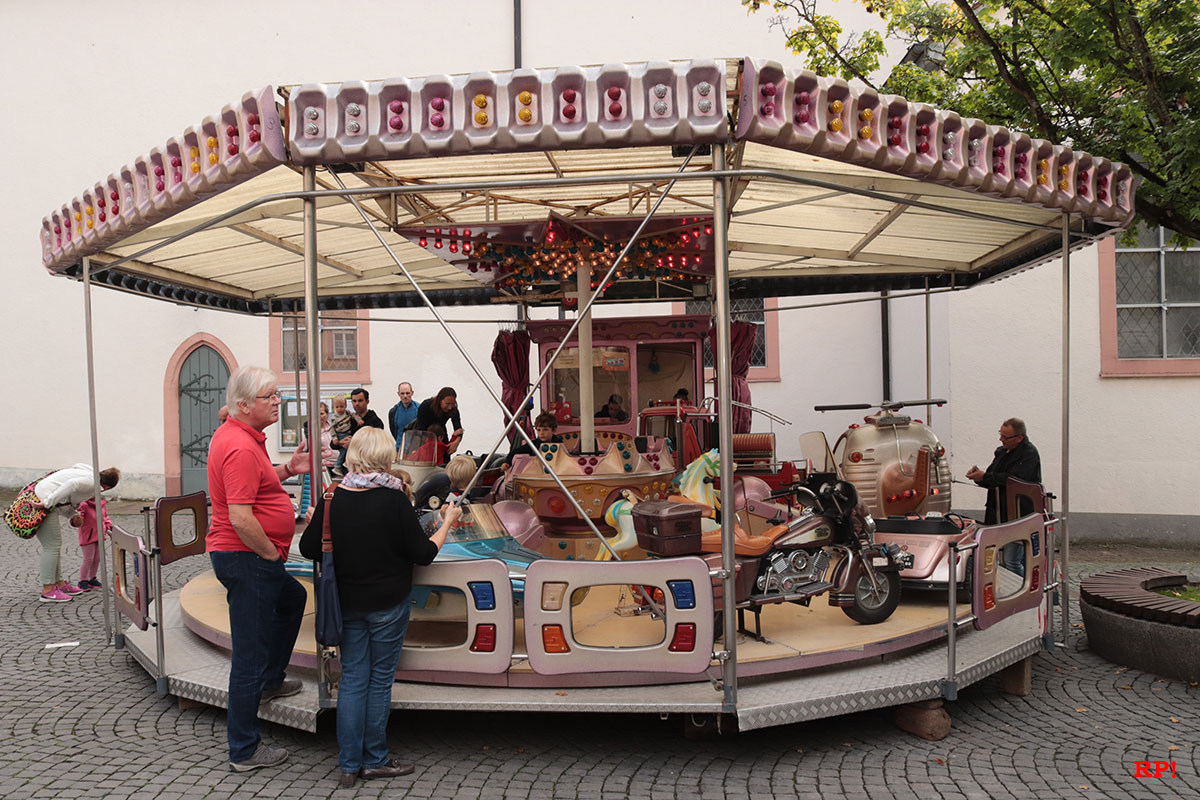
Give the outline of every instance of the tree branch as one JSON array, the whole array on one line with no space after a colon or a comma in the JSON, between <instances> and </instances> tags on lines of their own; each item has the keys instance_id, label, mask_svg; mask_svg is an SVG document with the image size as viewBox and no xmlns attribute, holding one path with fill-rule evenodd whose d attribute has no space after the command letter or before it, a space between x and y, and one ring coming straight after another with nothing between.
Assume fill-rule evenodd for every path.
<instances>
[{"instance_id":1,"label":"tree branch","mask_svg":"<svg viewBox=\"0 0 1200 800\"><path fill-rule=\"evenodd\" d=\"M1013 63L1013 71L1009 67L1009 63L998 43L986 30L976 15L969 0L954 0L955 4L964 15L973 34L992 54L997 69L1005 83L1024 99L1037 122L1039 128L1048 139L1058 141L1059 128L1046 112L1029 82L1017 64Z\"/></svg>"},{"instance_id":2,"label":"tree branch","mask_svg":"<svg viewBox=\"0 0 1200 800\"><path fill-rule=\"evenodd\" d=\"M1135 210L1138 215L1150 221L1186 236L1194 240L1200 239L1200 221L1191 219L1168 206L1161 205L1139 192L1135 197Z\"/></svg>"},{"instance_id":3,"label":"tree branch","mask_svg":"<svg viewBox=\"0 0 1200 800\"><path fill-rule=\"evenodd\" d=\"M1154 65L1154 59L1145 38L1144 32L1133 8L1128 8L1127 16L1132 42L1131 50L1138 68L1139 76L1146 85L1146 97L1150 109L1160 125L1169 126L1171 122L1171 115L1168 105L1162 97L1157 71ZM1110 0L1114 21L1117 17L1115 0Z\"/></svg>"},{"instance_id":4,"label":"tree branch","mask_svg":"<svg viewBox=\"0 0 1200 800\"><path fill-rule=\"evenodd\" d=\"M879 91L877 87L851 63L845 58L836 42L830 42L815 21L815 4L811 9L803 3L788 2L786 5L794 11L801 20L809 24L811 29L829 54L842 65L845 69L871 89Z\"/></svg>"},{"instance_id":5,"label":"tree branch","mask_svg":"<svg viewBox=\"0 0 1200 800\"><path fill-rule=\"evenodd\" d=\"M1044 16L1063 30L1069 32L1074 33L1074 31L1063 21L1051 13L1051 12L1043 3L1036 0L1021 0L1027 5L1039 12Z\"/></svg>"}]
</instances>

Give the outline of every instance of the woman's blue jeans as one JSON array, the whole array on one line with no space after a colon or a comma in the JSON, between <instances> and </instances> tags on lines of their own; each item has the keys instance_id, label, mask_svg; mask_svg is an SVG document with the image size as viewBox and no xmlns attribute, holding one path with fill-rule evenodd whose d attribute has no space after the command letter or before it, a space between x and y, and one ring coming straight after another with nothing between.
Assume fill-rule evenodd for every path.
<instances>
[{"instance_id":1,"label":"woman's blue jeans","mask_svg":"<svg viewBox=\"0 0 1200 800\"><path fill-rule=\"evenodd\" d=\"M383 766L388 762L387 725L391 707L392 688L409 620L410 605L407 597L399 606L372 612L343 612L342 642L339 651L342 673L337 700L337 734L339 746L339 764L342 772L356 773L361 769Z\"/></svg>"}]
</instances>

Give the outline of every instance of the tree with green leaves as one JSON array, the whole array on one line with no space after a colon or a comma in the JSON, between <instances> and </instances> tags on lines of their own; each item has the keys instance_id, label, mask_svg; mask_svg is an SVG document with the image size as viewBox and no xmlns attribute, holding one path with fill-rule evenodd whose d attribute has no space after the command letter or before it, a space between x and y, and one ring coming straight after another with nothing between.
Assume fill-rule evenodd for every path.
<instances>
[{"instance_id":1,"label":"tree with green leaves","mask_svg":"<svg viewBox=\"0 0 1200 800\"><path fill-rule=\"evenodd\" d=\"M908 45L908 54L880 85L873 80L885 51L885 37L872 30L846 34L836 17L818 12L819 0L741 0L753 12L769 7L786 32L788 48L806 58L809 68L818 73L858 80L877 90L948 109L1128 164L1142 179L1135 201L1140 222L1165 226L1191 239L1200 239L1200 0L854 0L886 22L886 37Z\"/></svg>"}]
</instances>

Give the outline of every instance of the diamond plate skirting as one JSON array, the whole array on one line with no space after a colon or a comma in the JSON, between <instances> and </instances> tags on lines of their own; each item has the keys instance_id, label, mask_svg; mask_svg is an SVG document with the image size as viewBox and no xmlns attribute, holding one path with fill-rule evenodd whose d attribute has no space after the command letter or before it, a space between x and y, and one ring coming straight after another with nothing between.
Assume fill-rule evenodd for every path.
<instances>
[{"instance_id":1,"label":"diamond plate skirting","mask_svg":"<svg viewBox=\"0 0 1200 800\"><path fill-rule=\"evenodd\" d=\"M748 730L851 713L941 697L947 670L946 648L943 642L903 656L889 656L801 674L747 678L739 682L737 706L739 729ZM679 684L593 688L521 688L398 683L393 692L392 709L721 714L723 695L707 682ZM196 636L183 625L177 592L167 595L165 606L165 651L169 693L224 709L227 704L228 654ZM1010 616L983 632L967 629L959 633L957 681L960 689L1037 652L1043 646L1037 608ZM293 670L289 673L304 682L302 693L261 706L259 718L315 733L319 706L316 676ZM144 632L132 627L125 633L127 650L152 675L157 674L154 627Z\"/></svg>"},{"instance_id":2,"label":"diamond plate skirting","mask_svg":"<svg viewBox=\"0 0 1200 800\"><path fill-rule=\"evenodd\" d=\"M752 680L739 685L737 703L739 729L746 730L786 724L942 697L941 683L947 676L947 655L944 645L927 648L917 653L865 664L851 665L814 674ZM970 630L960 632L957 644L958 664L957 679L959 687L971 684L1038 651L1041 647L1041 629L1038 619L1038 609L1031 609L1001 621L985 632Z\"/></svg>"},{"instance_id":3,"label":"diamond plate skirting","mask_svg":"<svg viewBox=\"0 0 1200 800\"><path fill-rule=\"evenodd\" d=\"M169 693L179 698L196 701L219 708L226 708L228 700L229 659L227 654L192 633L183 623L178 592L167 594L164 606L164 649ZM292 667L288 676L302 680L303 688L299 694L265 703L259 708L259 718L309 732L315 732L319 710L317 681L314 674L298 671ZM157 675L157 650L154 626L143 632L131 626L125 633L125 644L131 655L152 675Z\"/></svg>"}]
</instances>

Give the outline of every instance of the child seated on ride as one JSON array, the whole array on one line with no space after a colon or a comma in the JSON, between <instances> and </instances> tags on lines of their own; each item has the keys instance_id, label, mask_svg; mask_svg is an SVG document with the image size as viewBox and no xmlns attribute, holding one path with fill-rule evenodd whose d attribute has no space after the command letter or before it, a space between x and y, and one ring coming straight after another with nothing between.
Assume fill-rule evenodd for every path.
<instances>
[{"instance_id":1,"label":"child seated on ride","mask_svg":"<svg viewBox=\"0 0 1200 800\"><path fill-rule=\"evenodd\" d=\"M534 419L535 444L548 443L561 443L563 438L555 433L558 421L555 415L549 412L543 412ZM528 443L521 439L512 449L502 466L502 470L506 472L510 469L514 458L519 455L535 455Z\"/></svg>"},{"instance_id":2,"label":"child seated on ride","mask_svg":"<svg viewBox=\"0 0 1200 800\"><path fill-rule=\"evenodd\" d=\"M391 475L400 479L403 484L403 490L408 497L410 502L414 502L414 495L411 475L405 470L394 463L388 470Z\"/></svg>"},{"instance_id":3,"label":"child seated on ride","mask_svg":"<svg viewBox=\"0 0 1200 800\"><path fill-rule=\"evenodd\" d=\"M414 449L404 452L403 458L407 461L430 464L443 465L447 459L446 446L444 441L445 429L440 423L433 423L426 430L428 436L422 437L414 436L404 442L407 446L411 446L410 442L421 442Z\"/></svg>"},{"instance_id":4,"label":"child seated on ride","mask_svg":"<svg viewBox=\"0 0 1200 800\"><path fill-rule=\"evenodd\" d=\"M472 457L464 455L453 456L446 466L446 473L451 485L451 490L446 499L447 504L457 500L472 480L477 470L477 464Z\"/></svg>"}]
</instances>

